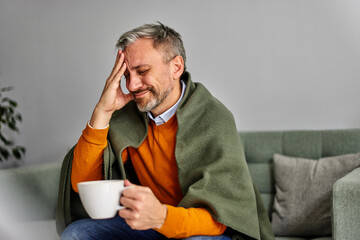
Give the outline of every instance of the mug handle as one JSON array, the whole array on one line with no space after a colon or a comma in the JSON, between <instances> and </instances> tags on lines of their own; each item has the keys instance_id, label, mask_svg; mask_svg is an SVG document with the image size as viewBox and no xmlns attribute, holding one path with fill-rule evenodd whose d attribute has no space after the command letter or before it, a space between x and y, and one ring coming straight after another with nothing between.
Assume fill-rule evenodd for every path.
<instances>
[{"instance_id":1,"label":"mug handle","mask_svg":"<svg viewBox=\"0 0 360 240\"><path fill-rule=\"evenodd\" d=\"M120 205L116 207L117 212L118 211L126 208L126 207Z\"/></svg>"},{"instance_id":2,"label":"mug handle","mask_svg":"<svg viewBox=\"0 0 360 240\"><path fill-rule=\"evenodd\" d=\"M116 207L116 210L121 210L127 208L125 206L119 205ZM123 190L128 188L132 188L132 186L126 186L128 187L124 187Z\"/></svg>"}]
</instances>

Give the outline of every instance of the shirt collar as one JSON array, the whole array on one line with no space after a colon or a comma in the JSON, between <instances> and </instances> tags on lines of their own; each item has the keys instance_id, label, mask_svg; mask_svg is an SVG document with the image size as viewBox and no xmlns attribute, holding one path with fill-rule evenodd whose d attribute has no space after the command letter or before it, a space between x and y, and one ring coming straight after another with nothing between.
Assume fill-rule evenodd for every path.
<instances>
[{"instance_id":1,"label":"shirt collar","mask_svg":"<svg viewBox=\"0 0 360 240\"><path fill-rule=\"evenodd\" d=\"M154 118L151 112L147 112L147 114L151 120L153 120L156 125L158 126L165 123L175 114L179 104L183 97L185 92L186 84L181 79L182 87L182 92L180 97L178 101L169 109L163 113L158 116Z\"/></svg>"}]
</instances>

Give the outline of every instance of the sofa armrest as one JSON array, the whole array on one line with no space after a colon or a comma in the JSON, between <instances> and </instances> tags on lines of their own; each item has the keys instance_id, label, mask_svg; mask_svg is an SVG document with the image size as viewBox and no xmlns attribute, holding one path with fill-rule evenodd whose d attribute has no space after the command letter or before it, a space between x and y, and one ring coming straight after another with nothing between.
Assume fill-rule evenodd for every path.
<instances>
[{"instance_id":1,"label":"sofa armrest","mask_svg":"<svg viewBox=\"0 0 360 240\"><path fill-rule=\"evenodd\" d=\"M332 205L333 209L332 222L332 226L333 236L334 240L340 240L357 239L360 235L360 168L357 168L336 182L333 187L333 196Z\"/></svg>"},{"instance_id":2,"label":"sofa armrest","mask_svg":"<svg viewBox=\"0 0 360 240\"><path fill-rule=\"evenodd\" d=\"M0 211L3 218L13 219L15 221L43 220L54 219L55 217L55 212L61 163L48 163L46 164L42 164L11 169L6 169L0 170L0 191L1 195L0 200Z\"/></svg>"}]
</instances>

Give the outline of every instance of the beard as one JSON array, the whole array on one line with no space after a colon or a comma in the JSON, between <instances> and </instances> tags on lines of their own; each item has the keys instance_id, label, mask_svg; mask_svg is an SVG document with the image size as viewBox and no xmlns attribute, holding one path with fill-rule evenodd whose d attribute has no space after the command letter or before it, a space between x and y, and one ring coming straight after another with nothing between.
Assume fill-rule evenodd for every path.
<instances>
[{"instance_id":1,"label":"beard","mask_svg":"<svg viewBox=\"0 0 360 240\"><path fill-rule=\"evenodd\" d=\"M135 101L140 112L149 112L154 109L158 107L160 104L164 102L164 101L173 89L173 86L169 86L164 92L161 92L156 90L152 87L149 87L143 90L139 90L132 93L134 94L145 91L149 91L150 95L150 100L135 99Z\"/></svg>"}]
</instances>

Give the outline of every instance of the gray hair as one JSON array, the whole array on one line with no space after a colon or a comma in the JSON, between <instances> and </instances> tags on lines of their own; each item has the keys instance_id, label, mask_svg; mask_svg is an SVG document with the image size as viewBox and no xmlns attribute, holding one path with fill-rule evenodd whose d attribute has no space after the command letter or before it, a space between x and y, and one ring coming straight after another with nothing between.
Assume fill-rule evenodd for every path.
<instances>
[{"instance_id":1,"label":"gray hair","mask_svg":"<svg viewBox=\"0 0 360 240\"><path fill-rule=\"evenodd\" d=\"M132 43L138 39L142 38L146 38L153 39L153 46L156 50L160 47L163 52L164 58L164 62L168 62L177 56L182 56L184 63L184 71L186 67L185 63L186 61L186 55L182 40L180 34L171 28L166 26L159 22L156 24L145 24L132 30L125 33L120 37L116 45L117 48L123 50Z\"/></svg>"}]
</instances>

